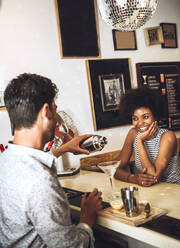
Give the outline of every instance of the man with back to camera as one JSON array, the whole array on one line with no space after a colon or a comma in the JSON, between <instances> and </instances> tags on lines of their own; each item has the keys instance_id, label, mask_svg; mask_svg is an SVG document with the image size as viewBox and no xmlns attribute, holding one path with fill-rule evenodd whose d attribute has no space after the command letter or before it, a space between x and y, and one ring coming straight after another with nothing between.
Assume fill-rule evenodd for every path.
<instances>
[{"instance_id":1,"label":"man with back to camera","mask_svg":"<svg viewBox=\"0 0 180 248\"><path fill-rule=\"evenodd\" d=\"M44 144L53 138L56 125L56 105L54 99L58 91L56 85L52 83L50 79L34 74L29 74L25 73L20 75L9 83L5 91L4 98L6 107L10 118L11 126L14 132L14 137L13 142L8 144L8 149L1 154L0 159L0 247L15 247L22 248L31 247L35 248L48 247L64 247L94 247L94 242L93 233L91 228L95 222L96 212L102 208L101 193L95 188L88 197L86 194L82 196L80 222L77 226L71 223L70 210L68 201L64 192L57 179L55 165L56 158L53 155L43 152ZM77 136L62 146L62 152L72 152L88 154L88 151L80 148L79 143L90 135L84 135L82 136Z\"/></svg>"}]
</instances>

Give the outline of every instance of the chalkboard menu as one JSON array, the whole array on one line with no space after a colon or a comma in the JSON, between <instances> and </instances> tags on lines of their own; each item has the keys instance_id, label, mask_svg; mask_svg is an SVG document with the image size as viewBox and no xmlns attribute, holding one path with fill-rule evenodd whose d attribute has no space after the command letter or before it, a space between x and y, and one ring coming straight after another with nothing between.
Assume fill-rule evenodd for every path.
<instances>
[{"instance_id":1,"label":"chalkboard menu","mask_svg":"<svg viewBox=\"0 0 180 248\"><path fill-rule=\"evenodd\" d=\"M166 109L166 115L159 122L159 126L163 128L167 128L173 130L180 130L180 62L157 62L155 63L137 63L136 66L137 77L138 87L147 86L152 89L156 89L159 90L165 99L165 106L161 107Z\"/></svg>"},{"instance_id":2,"label":"chalkboard menu","mask_svg":"<svg viewBox=\"0 0 180 248\"><path fill-rule=\"evenodd\" d=\"M61 58L69 58L96 57L100 56L99 44L98 31L96 23L97 23L97 17L96 13L97 9L95 0L55 0L59 35L60 46Z\"/></svg>"}]
</instances>

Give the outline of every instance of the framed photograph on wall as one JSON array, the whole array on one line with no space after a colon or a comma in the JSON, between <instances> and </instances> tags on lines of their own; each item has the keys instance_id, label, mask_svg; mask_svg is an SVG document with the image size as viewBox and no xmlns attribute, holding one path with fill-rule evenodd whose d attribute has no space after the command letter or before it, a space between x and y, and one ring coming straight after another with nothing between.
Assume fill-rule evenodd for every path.
<instances>
[{"instance_id":1,"label":"framed photograph on wall","mask_svg":"<svg viewBox=\"0 0 180 248\"><path fill-rule=\"evenodd\" d=\"M164 43L160 46L163 48L177 48L177 41L176 24L174 23L160 23L160 25L162 28L163 35L164 41Z\"/></svg>"},{"instance_id":2,"label":"framed photograph on wall","mask_svg":"<svg viewBox=\"0 0 180 248\"><path fill-rule=\"evenodd\" d=\"M118 110L121 96L125 91L124 82L124 78L123 73L121 73L119 74L100 75L99 76L99 82L100 86L101 100L103 112L107 111Z\"/></svg>"},{"instance_id":3,"label":"framed photograph on wall","mask_svg":"<svg viewBox=\"0 0 180 248\"><path fill-rule=\"evenodd\" d=\"M159 44L162 44L164 41L163 34L161 26L156 26L158 27L154 27L146 28L144 29L145 41L147 46Z\"/></svg>"},{"instance_id":4,"label":"framed photograph on wall","mask_svg":"<svg viewBox=\"0 0 180 248\"><path fill-rule=\"evenodd\" d=\"M125 32L117 30L112 30L113 40L114 46L114 50L137 50L136 35L135 31L131 31Z\"/></svg>"},{"instance_id":5,"label":"framed photograph on wall","mask_svg":"<svg viewBox=\"0 0 180 248\"><path fill-rule=\"evenodd\" d=\"M131 72L130 63L129 59L97 59L95 60L86 60L86 63L88 79L90 98L94 129L97 130L116 127L128 124L120 117L120 109L119 102L120 104L121 95L127 90L131 88Z\"/></svg>"}]
</instances>

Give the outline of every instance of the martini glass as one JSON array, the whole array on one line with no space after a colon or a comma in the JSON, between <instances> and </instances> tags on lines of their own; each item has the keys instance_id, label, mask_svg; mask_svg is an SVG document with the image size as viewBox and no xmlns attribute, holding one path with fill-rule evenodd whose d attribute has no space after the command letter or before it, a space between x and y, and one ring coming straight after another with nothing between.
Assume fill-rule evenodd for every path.
<instances>
[{"instance_id":1,"label":"martini glass","mask_svg":"<svg viewBox=\"0 0 180 248\"><path fill-rule=\"evenodd\" d=\"M109 177L111 191L111 195L112 197L114 193L113 178L117 168L120 164L120 161L106 161L108 162L103 162L98 164L97 166Z\"/></svg>"}]
</instances>

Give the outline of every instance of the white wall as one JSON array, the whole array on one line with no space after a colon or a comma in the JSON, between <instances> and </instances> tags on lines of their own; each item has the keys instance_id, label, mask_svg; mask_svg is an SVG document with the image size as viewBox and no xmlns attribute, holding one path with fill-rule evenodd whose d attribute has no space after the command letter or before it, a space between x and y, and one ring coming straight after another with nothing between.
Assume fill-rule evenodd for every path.
<instances>
[{"instance_id":1,"label":"white wall","mask_svg":"<svg viewBox=\"0 0 180 248\"><path fill-rule=\"evenodd\" d=\"M58 86L60 90L60 95L58 101L59 108L66 111L71 115L81 134L86 133L96 133L108 137L108 144L103 151L104 152L120 149L123 143L130 126L119 127L106 130L94 131L90 103L87 76L85 64L85 59L61 59L60 57L57 25L54 0L0 0L0 88L5 87L10 79L21 73L26 72L37 73L51 78ZM99 27L101 50L102 58L131 58L132 80L134 87L137 83L136 78L135 63L142 62L180 61L180 17L179 19L180 7L179 0L159 0L158 8L152 19L142 28L136 31L138 51L114 51L111 28L103 22L99 15ZM160 22L171 22L177 24L178 44L179 48L175 49L162 49L160 45L156 45L147 47L145 44L143 28L146 27L158 26ZM0 118L1 128L0 143L7 144L7 141L11 138L11 134L9 120L6 111L0 111ZM78 163L80 156L70 156L71 164ZM176 132L177 136L180 137L180 132Z\"/></svg>"}]
</instances>

